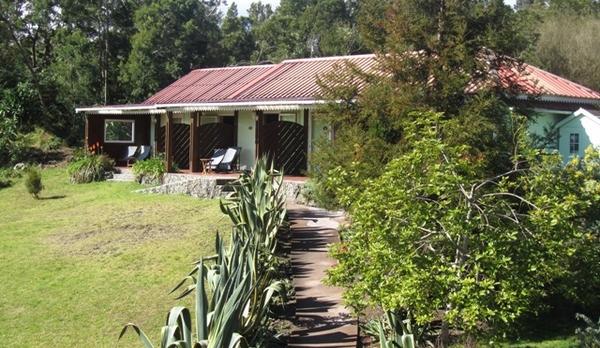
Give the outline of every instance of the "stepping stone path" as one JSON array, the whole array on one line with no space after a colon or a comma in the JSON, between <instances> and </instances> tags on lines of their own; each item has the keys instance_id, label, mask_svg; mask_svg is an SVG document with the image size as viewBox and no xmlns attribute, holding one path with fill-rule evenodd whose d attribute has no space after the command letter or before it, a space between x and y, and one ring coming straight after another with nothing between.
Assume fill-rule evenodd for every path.
<instances>
[{"instance_id":1,"label":"stepping stone path","mask_svg":"<svg viewBox=\"0 0 600 348\"><path fill-rule=\"evenodd\" d=\"M323 284L327 269L333 266L336 262L328 254L328 245L339 241L338 231L339 223L343 218L342 214L293 204L287 206L291 222L292 238L292 250L291 254L293 270L293 281L296 291L296 310L294 323L296 328L291 335L288 347L294 348L307 347L356 347L357 337L357 328L355 320L350 316L350 312L343 306L341 296L343 291L339 288L330 287Z\"/></svg>"}]
</instances>

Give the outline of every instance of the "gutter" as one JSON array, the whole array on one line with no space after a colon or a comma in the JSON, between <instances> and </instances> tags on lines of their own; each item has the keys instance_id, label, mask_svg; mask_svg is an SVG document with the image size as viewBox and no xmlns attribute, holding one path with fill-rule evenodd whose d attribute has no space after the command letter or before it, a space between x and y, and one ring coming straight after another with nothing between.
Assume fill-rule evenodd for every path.
<instances>
[{"instance_id":1,"label":"gutter","mask_svg":"<svg viewBox=\"0 0 600 348\"><path fill-rule=\"evenodd\" d=\"M577 98L564 96L552 95L542 95L538 97L528 95L524 94L521 94L515 97L518 100L536 101L553 102L562 103L585 104L595 104L600 105L600 99L590 98Z\"/></svg>"},{"instance_id":2,"label":"gutter","mask_svg":"<svg viewBox=\"0 0 600 348\"><path fill-rule=\"evenodd\" d=\"M273 111L277 110L286 111L290 111L306 109L312 109L328 103L328 101L320 100L303 100L287 101L244 102L201 103L156 104L152 105L141 105L117 107L113 106L95 107L84 107L75 109L76 113L81 112L91 114L111 115L126 114L162 114L168 112L172 112L177 113L195 111L233 111L237 110L250 111Z\"/></svg>"}]
</instances>

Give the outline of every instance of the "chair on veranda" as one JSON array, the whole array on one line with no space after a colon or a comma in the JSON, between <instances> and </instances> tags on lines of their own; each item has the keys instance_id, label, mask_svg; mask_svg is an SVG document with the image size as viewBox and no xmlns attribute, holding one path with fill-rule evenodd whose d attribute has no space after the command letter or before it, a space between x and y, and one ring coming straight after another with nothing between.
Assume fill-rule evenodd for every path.
<instances>
[{"instance_id":1,"label":"chair on veranda","mask_svg":"<svg viewBox=\"0 0 600 348\"><path fill-rule=\"evenodd\" d=\"M141 145L140 148L139 154L136 156L135 160L138 161L142 161L148 158L150 158L149 157L151 153L151 146L147 145Z\"/></svg>"},{"instance_id":2,"label":"chair on veranda","mask_svg":"<svg viewBox=\"0 0 600 348\"><path fill-rule=\"evenodd\" d=\"M139 151L139 147L137 146L128 146L127 149L126 155L122 158L119 160L126 163L128 167L132 162L136 160L136 156L138 155Z\"/></svg>"},{"instance_id":3,"label":"chair on veranda","mask_svg":"<svg viewBox=\"0 0 600 348\"><path fill-rule=\"evenodd\" d=\"M216 171L221 171L230 172L238 169L238 161L239 155L242 149L238 147L229 147L226 151L222 160L217 166Z\"/></svg>"},{"instance_id":4,"label":"chair on veranda","mask_svg":"<svg viewBox=\"0 0 600 348\"><path fill-rule=\"evenodd\" d=\"M208 163L208 167L207 169L212 171L216 170L218 166L223 160L226 153L226 149L222 148L218 148L214 149L213 154L210 159L210 162Z\"/></svg>"}]
</instances>

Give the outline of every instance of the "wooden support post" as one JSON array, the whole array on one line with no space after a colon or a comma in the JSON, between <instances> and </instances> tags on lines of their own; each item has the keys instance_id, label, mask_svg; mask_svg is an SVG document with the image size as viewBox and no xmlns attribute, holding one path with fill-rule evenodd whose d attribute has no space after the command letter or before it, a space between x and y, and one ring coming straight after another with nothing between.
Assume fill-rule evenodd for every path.
<instances>
[{"instance_id":1,"label":"wooden support post","mask_svg":"<svg viewBox=\"0 0 600 348\"><path fill-rule=\"evenodd\" d=\"M303 124L304 136L304 148L306 152L306 161L304 164L304 170L308 169L308 157L310 144L309 139L309 109L304 109L304 120Z\"/></svg>"},{"instance_id":2,"label":"wooden support post","mask_svg":"<svg viewBox=\"0 0 600 348\"><path fill-rule=\"evenodd\" d=\"M169 111L167 114L167 119L165 131L165 156L166 166L167 172L172 172L173 168L173 113Z\"/></svg>"},{"instance_id":3,"label":"wooden support post","mask_svg":"<svg viewBox=\"0 0 600 348\"><path fill-rule=\"evenodd\" d=\"M85 119L85 128L84 133L85 131L84 138L84 149L87 149L89 146L89 121L88 119L89 115L85 114L84 113Z\"/></svg>"},{"instance_id":4,"label":"wooden support post","mask_svg":"<svg viewBox=\"0 0 600 348\"><path fill-rule=\"evenodd\" d=\"M237 146L238 142L238 127L239 111L235 110L237 111L234 111L234 120L233 127L234 125L233 141L233 145L236 146ZM239 159L239 156L238 157Z\"/></svg>"},{"instance_id":5,"label":"wooden support post","mask_svg":"<svg viewBox=\"0 0 600 348\"><path fill-rule=\"evenodd\" d=\"M190 162L189 167L192 172L200 172L201 170L200 166L199 143L199 112L191 112L190 133L190 148L189 152L190 156Z\"/></svg>"},{"instance_id":6,"label":"wooden support post","mask_svg":"<svg viewBox=\"0 0 600 348\"><path fill-rule=\"evenodd\" d=\"M255 158L258 159L261 155L261 131L263 119L263 113L262 111L258 111L256 112L255 121L256 119L255 126Z\"/></svg>"}]
</instances>

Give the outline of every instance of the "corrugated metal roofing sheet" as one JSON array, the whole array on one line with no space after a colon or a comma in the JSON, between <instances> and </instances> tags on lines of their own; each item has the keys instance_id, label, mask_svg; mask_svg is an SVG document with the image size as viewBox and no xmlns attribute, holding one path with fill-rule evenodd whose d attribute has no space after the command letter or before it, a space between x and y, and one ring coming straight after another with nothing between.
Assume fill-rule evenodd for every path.
<instances>
[{"instance_id":1,"label":"corrugated metal roofing sheet","mask_svg":"<svg viewBox=\"0 0 600 348\"><path fill-rule=\"evenodd\" d=\"M191 72L146 100L143 105L166 104L272 101L283 100L290 101L315 99L319 92L318 77L331 72L349 62L364 70L376 69L377 61L375 54L365 55L287 60L275 65L265 65L219 68L199 69ZM500 80L517 81L521 90L528 94L572 98L600 100L600 93L530 65L526 65L523 73L510 70L500 71Z\"/></svg>"},{"instance_id":2,"label":"corrugated metal roofing sheet","mask_svg":"<svg viewBox=\"0 0 600 348\"><path fill-rule=\"evenodd\" d=\"M237 91L255 83L263 75L277 68L275 65L262 65L258 66L249 66L220 68L200 69L194 70L152 96L142 103L146 105L179 103L212 102L226 101L232 99L229 97Z\"/></svg>"}]
</instances>

